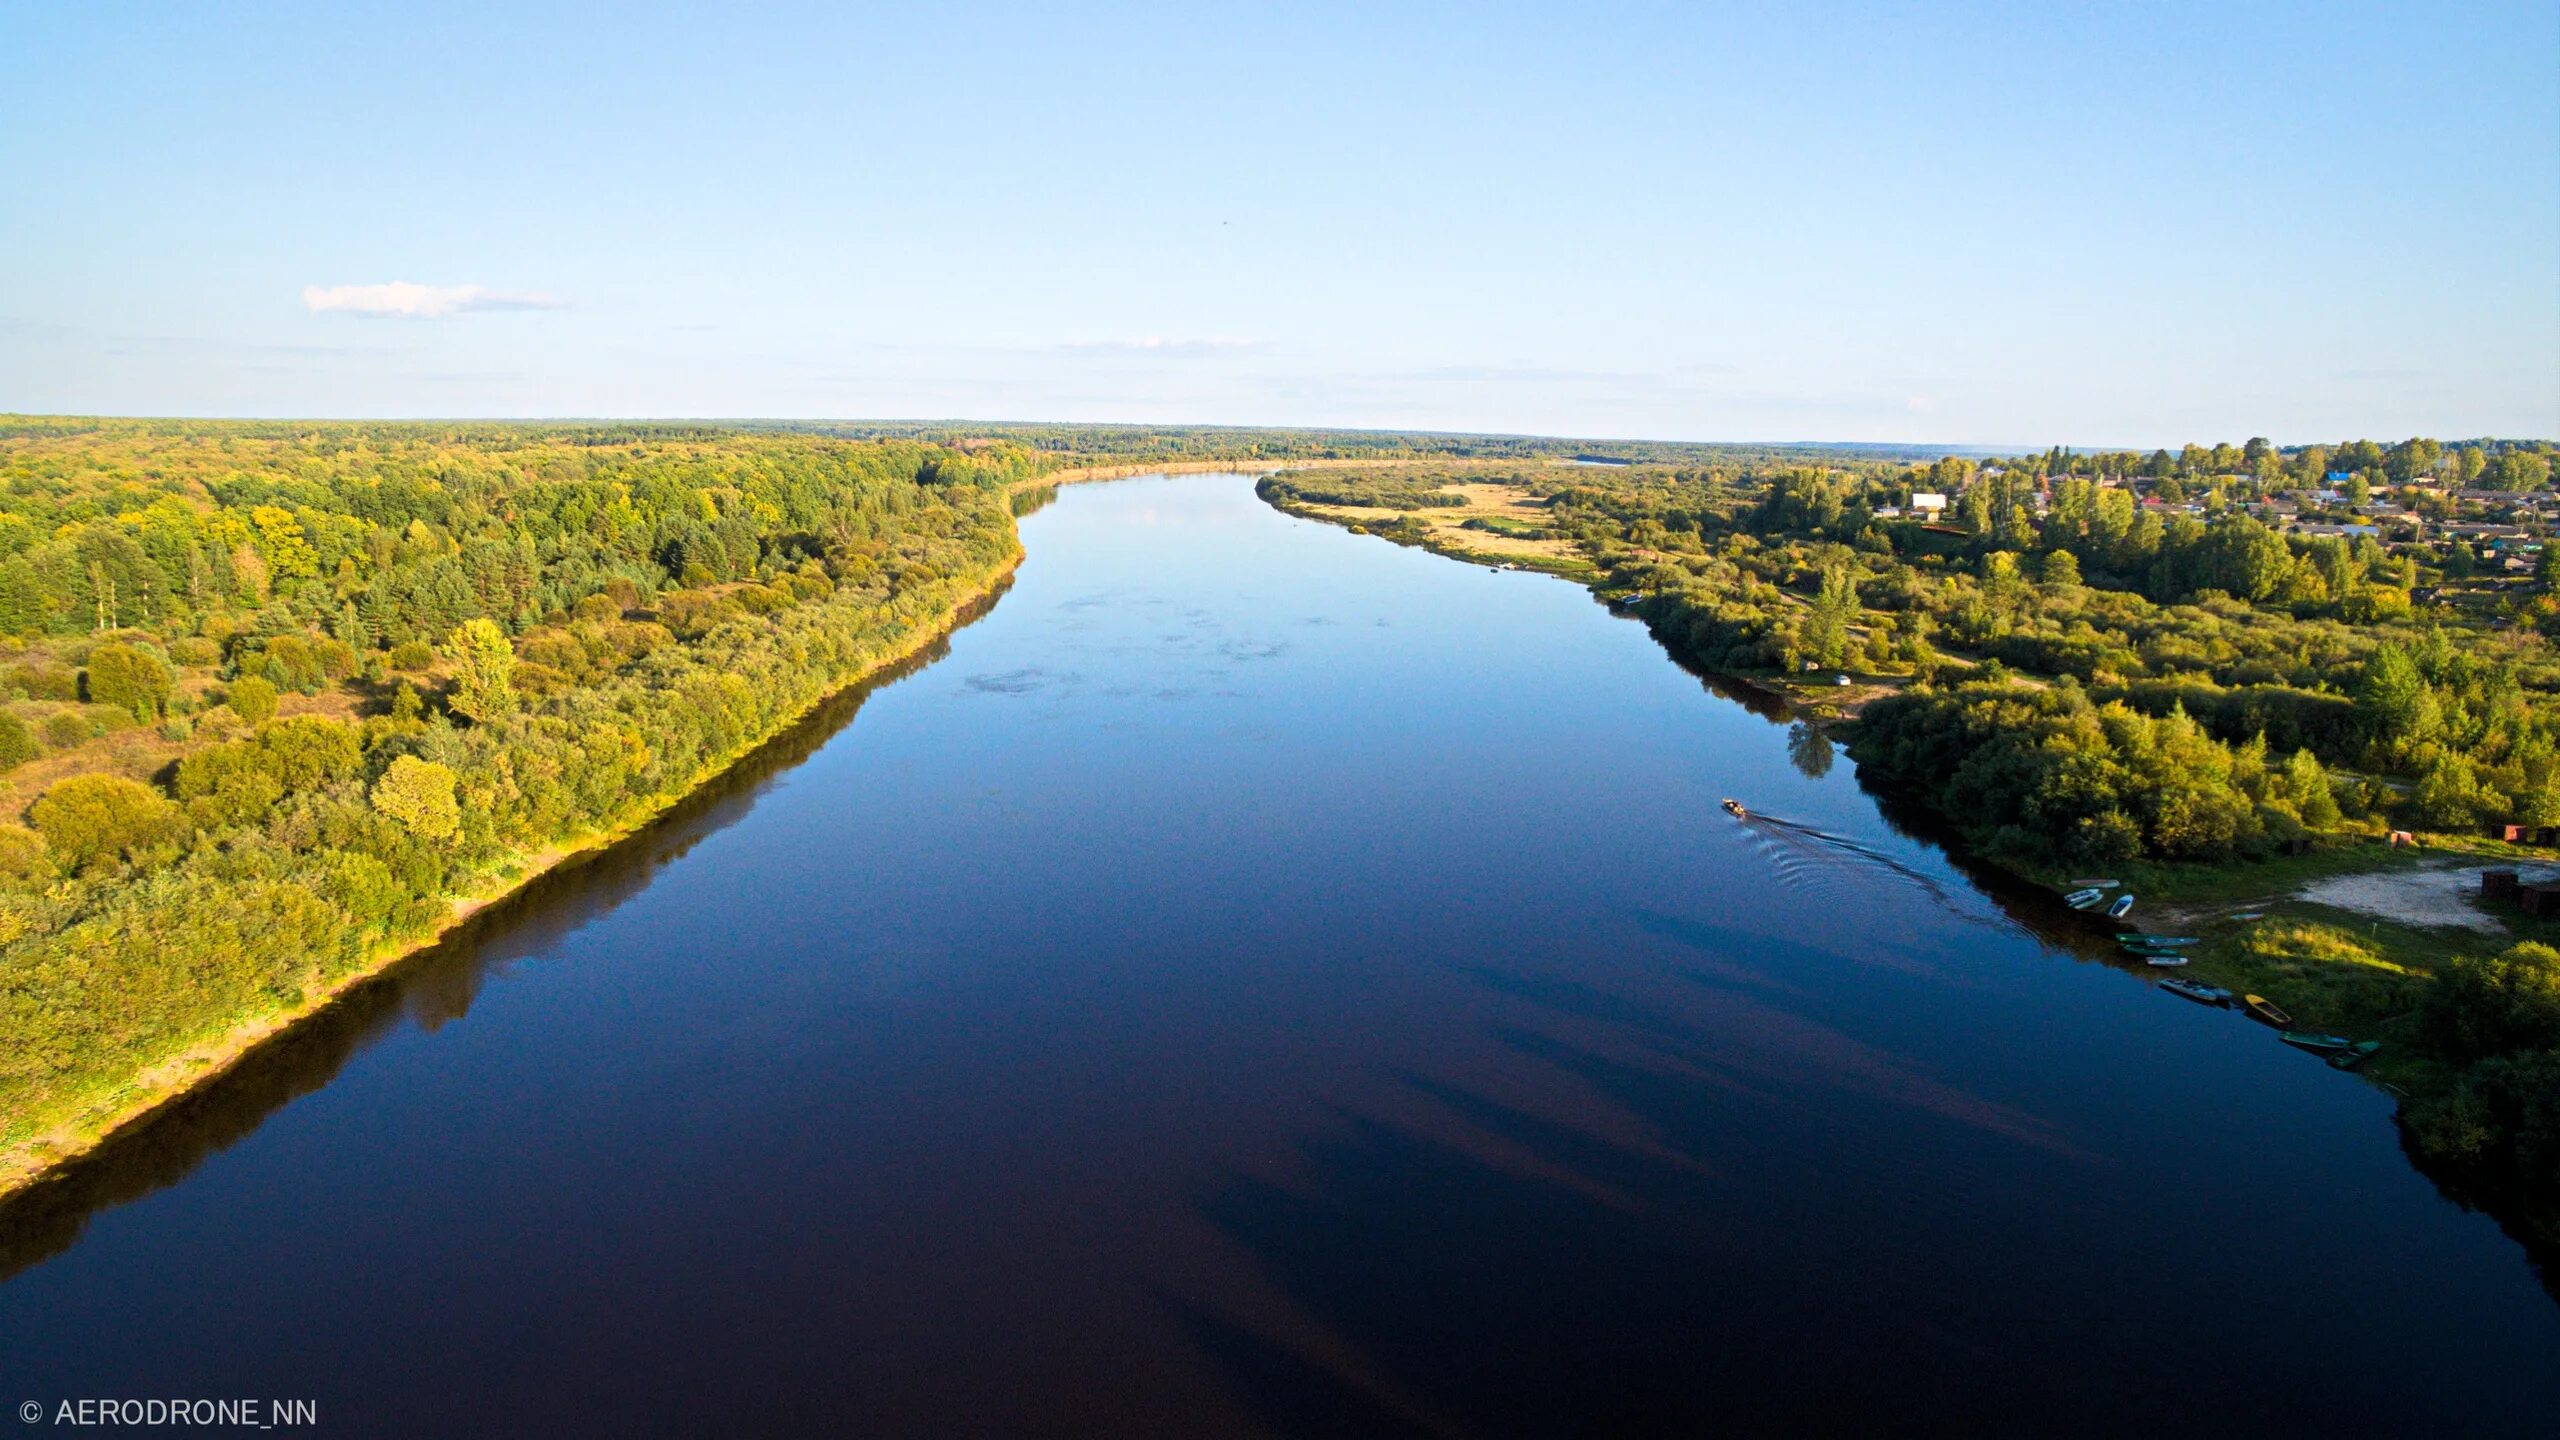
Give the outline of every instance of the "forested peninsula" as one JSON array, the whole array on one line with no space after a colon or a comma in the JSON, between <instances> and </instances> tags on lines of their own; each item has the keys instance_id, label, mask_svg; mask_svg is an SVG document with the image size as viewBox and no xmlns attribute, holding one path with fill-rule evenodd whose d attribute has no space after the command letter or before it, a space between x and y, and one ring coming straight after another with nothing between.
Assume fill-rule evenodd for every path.
<instances>
[{"instance_id":1,"label":"forested peninsula","mask_svg":"<svg viewBox=\"0 0 2560 1440\"><path fill-rule=\"evenodd\" d=\"M2560 872L2560 596L2551 443L2412 440L2282 448L2261 440L2172 451L1904 459L1767 455L1571 464L1443 461L1276 473L1260 489L1279 508L1482 563L1542 568L1584 581L1694 665L1786 696L1827 763L1826 732L1845 738L1865 780L1955 829L1972 854L2059 889L2074 875L2128 876L2149 913L2204 932L2189 975L2273 996L2312 1026L2384 1038L2370 1077L2398 1093L2408 1142L2457 1187L2501 1198L2548 1242L2560 1228L2560 924L2510 905L2476 907L2459 930L2339 910L2298 893L2320 877L2431 866L2430 881L2475 885L2483 863Z\"/></svg>"}]
</instances>

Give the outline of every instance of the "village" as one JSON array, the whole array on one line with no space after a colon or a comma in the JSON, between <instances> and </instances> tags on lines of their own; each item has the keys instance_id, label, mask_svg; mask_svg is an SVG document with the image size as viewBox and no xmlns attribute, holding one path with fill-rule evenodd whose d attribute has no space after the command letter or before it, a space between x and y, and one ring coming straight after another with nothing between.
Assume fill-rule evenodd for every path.
<instances>
[{"instance_id":1,"label":"village","mask_svg":"<svg viewBox=\"0 0 2560 1440\"><path fill-rule=\"evenodd\" d=\"M2057 485L2074 479L2134 494L2136 513L2167 521L2182 516L2202 520L2236 511L2291 539L2371 540L2385 556L2408 559L2425 572L2409 596L2415 604L2443 603L2469 609L2559 577L2545 571L2546 544L2560 515L2560 494L2548 488L2549 458L2536 450L2519 451L2503 469L2522 484L2481 484L2481 464L2454 458L2481 452L2458 449L2445 457L2446 475L2429 466L2397 481L2384 469L2325 469L2318 484L2305 484L2291 466L2263 465L2256 474L2236 469L2185 474L2074 473L1986 463L1968 476L1959 461L1914 472L1934 480L1956 474L1977 485L2009 478L2016 499L2039 524L2052 513ZM1873 511L1878 520L1909 520L1952 533L1975 533L1955 520L1965 499L1960 485L1937 490L1914 489ZM2162 451L2148 468L2171 470Z\"/></svg>"}]
</instances>

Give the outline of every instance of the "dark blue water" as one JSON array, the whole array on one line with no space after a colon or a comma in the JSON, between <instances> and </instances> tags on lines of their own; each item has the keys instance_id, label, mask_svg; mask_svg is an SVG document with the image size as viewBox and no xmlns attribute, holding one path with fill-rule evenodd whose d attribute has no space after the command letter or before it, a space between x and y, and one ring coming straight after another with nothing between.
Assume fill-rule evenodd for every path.
<instances>
[{"instance_id":1,"label":"dark blue water","mask_svg":"<svg viewBox=\"0 0 2560 1440\"><path fill-rule=\"evenodd\" d=\"M2029 930L1928 845L1896 833L1828 752L1705 688L1571 584L1474 568L1271 513L1234 476L1079 486L1024 524L1030 557L1012 591L919 671L855 698L636 845L540 887L0 1225L0 1403L78 1395L312 1397L337 1433L1602 1434L1752 1430L2545 1433L2560 1411L2560 1312L2495 1224L2449 1203L2403 1159L2380 1092ZM1744 825L1717 811L1728 793L1777 819Z\"/></svg>"}]
</instances>

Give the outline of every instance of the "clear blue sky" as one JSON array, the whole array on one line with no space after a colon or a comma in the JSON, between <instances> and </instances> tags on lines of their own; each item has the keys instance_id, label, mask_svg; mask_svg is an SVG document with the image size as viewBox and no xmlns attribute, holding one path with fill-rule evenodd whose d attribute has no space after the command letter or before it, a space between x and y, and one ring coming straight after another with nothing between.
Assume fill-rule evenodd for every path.
<instances>
[{"instance_id":1,"label":"clear blue sky","mask_svg":"<svg viewBox=\"0 0 2560 1440\"><path fill-rule=\"evenodd\" d=\"M1850 439L2022 444L2560 433L2560 5L1266 5L478 5L15 4L0 7L0 411L319 416L885 416L1360 425L1708 439Z\"/></svg>"}]
</instances>

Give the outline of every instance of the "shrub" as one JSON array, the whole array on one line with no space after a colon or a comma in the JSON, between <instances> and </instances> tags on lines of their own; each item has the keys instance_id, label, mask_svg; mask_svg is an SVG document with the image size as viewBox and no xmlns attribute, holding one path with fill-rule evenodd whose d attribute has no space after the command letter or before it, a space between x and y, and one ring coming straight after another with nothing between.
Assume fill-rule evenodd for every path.
<instances>
[{"instance_id":1,"label":"shrub","mask_svg":"<svg viewBox=\"0 0 2560 1440\"><path fill-rule=\"evenodd\" d=\"M196 824L213 831L260 818L282 797L285 788L252 742L213 745L186 756L178 763L171 787Z\"/></svg>"},{"instance_id":2,"label":"shrub","mask_svg":"<svg viewBox=\"0 0 2560 1440\"><path fill-rule=\"evenodd\" d=\"M180 841L187 830L183 812L147 786L121 776L92 774L72 777L55 784L36 801L30 812L34 825L49 847L75 869L86 869Z\"/></svg>"},{"instance_id":3,"label":"shrub","mask_svg":"<svg viewBox=\"0 0 2560 1440\"><path fill-rule=\"evenodd\" d=\"M54 748L67 748L82 744L101 732L85 715L75 710L61 710L45 719L43 730L46 744Z\"/></svg>"},{"instance_id":4,"label":"shrub","mask_svg":"<svg viewBox=\"0 0 2560 1440\"><path fill-rule=\"evenodd\" d=\"M434 662L434 651L422 641L408 641L395 646L389 653L389 668L399 672L415 672L425 670Z\"/></svg>"},{"instance_id":5,"label":"shrub","mask_svg":"<svg viewBox=\"0 0 2560 1440\"><path fill-rule=\"evenodd\" d=\"M274 684L261 676L247 675L236 680L227 688L226 699L228 705L241 720L253 726L263 723L273 717L277 707L278 693Z\"/></svg>"},{"instance_id":6,"label":"shrub","mask_svg":"<svg viewBox=\"0 0 2560 1440\"><path fill-rule=\"evenodd\" d=\"M43 838L30 828L14 824L0 824L0 875L13 879L23 879L36 875L48 867Z\"/></svg>"},{"instance_id":7,"label":"shrub","mask_svg":"<svg viewBox=\"0 0 2560 1440\"><path fill-rule=\"evenodd\" d=\"M79 698L79 673L66 666L39 660L17 663L9 667L5 679L7 687L21 691L29 699L69 701Z\"/></svg>"},{"instance_id":8,"label":"shrub","mask_svg":"<svg viewBox=\"0 0 2560 1440\"><path fill-rule=\"evenodd\" d=\"M41 751L34 735L23 719L13 712L0 710L0 770L7 770L36 757Z\"/></svg>"},{"instance_id":9,"label":"shrub","mask_svg":"<svg viewBox=\"0 0 2560 1440\"><path fill-rule=\"evenodd\" d=\"M2465 1058L2490 1056L2517 1050L2560 1048L2560 950L2535 942L2521 942L2492 958L2459 957L2441 972L2427 999L2423 1017L2431 1041L2448 1053Z\"/></svg>"},{"instance_id":10,"label":"shrub","mask_svg":"<svg viewBox=\"0 0 2560 1440\"><path fill-rule=\"evenodd\" d=\"M172 689L172 673L156 656L116 641L97 646L90 655L86 679L89 699L95 703L112 706L130 713L136 721L147 723L157 718Z\"/></svg>"},{"instance_id":11,"label":"shrub","mask_svg":"<svg viewBox=\"0 0 2560 1440\"><path fill-rule=\"evenodd\" d=\"M287 790L309 789L354 773L361 760L361 735L355 727L323 716L305 715L270 722L259 729L256 740L261 762Z\"/></svg>"}]
</instances>

